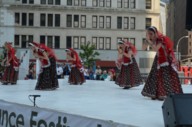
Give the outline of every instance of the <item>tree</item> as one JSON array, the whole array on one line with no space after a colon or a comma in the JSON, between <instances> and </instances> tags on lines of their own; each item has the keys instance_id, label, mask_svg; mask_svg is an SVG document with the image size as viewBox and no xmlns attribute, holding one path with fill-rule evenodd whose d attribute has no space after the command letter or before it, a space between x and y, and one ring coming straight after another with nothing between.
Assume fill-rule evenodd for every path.
<instances>
[{"instance_id":1,"label":"tree","mask_svg":"<svg viewBox=\"0 0 192 127\"><path fill-rule=\"evenodd\" d=\"M81 45L81 50L82 48L83 52L80 52L80 57L81 57L83 61L85 66L89 67L93 67L91 66L95 64L94 63L96 60L96 56L99 56L99 53L95 51L93 50L95 50L95 46L90 44L90 42L89 42L85 45Z\"/></svg>"}]
</instances>

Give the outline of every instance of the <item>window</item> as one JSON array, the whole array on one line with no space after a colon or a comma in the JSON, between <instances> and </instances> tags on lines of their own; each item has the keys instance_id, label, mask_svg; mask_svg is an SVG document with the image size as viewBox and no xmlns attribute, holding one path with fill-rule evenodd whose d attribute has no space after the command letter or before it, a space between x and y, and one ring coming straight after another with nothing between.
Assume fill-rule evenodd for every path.
<instances>
[{"instance_id":1,"label":"window","mask_svg":"<svg viewBox=\"0 0 192 127\"><path fill-rule=\"evenodd\" d=\"M97 7L98 5L98 0L93 0L92 3L93 7Z\"/></svg>"},{"instance_id":2,"label":"window","mask_svg":"<svg viewBox=\"0 0 192 127\"><path fill-rule=\"evenodd\" d=\"M59 27L60 25L60 14L55 14L55 27Z\"/></svg>"},{"instance_id":3,"label":"window","mask_svg":"<svg viewBox=\"0 0 192 127\"><path fill-rule=\"evenodd\" d=\"M93 16L92 19L92 28L97 28L97 16Z\"/></svg>"},{"instance_id":4,"label":"window","mask_svg":"<svg viewBox=\"0 0 192 127\"><path fill-rule=\"evenodd\" d=\"M135 29L135 17L131 17L130 20L130 29Z\"/></svg>"},{"instance_id":5,"label":"window","mask_svg":"<svg viewBox=\"0 0 192 127\"><path fill-rule=\"evenodd\" d=\"M41 44L45 44L46 41L46 37L41 35L40 38L40 42Z\"/></svg>"},{"instance_id":6,"label":"window","mask_svg":"<svg viewBox=\"0 0 192 127\"><path fill-rule=\"evenodd\" d=\"M129 8L129 0L124 0L124 8Z\"/></svg>"},{"instance_id":7,"label":"window","mask_svg":"<svg viewBox=\"0 0 192 127\"><path fill-rule=\"evenodd\" d=\"M151 9L151 0L146 0L146 9Z\"/></svg>"},{"instance_id":8,"label":"window","mask_svg":"<svg viewBox=\"0 0 192 127\"><path fill-rule=\"evenodd\" d=\"M27 0L22 0L23 5L24 4L27 4Z\"/></svg>"},{"instance_id":9,"label":"window","mask_svg":"<svg viewBox=\"0 0 192 127\"><path fill-rule=\"evenodd\" d=\"M133 9L135 8L135 0L130 0L130 8Z\"/></svg>"},{"instance_id":10,"label":"window","mask_svg":"<svg viewBox=\"0 0 192 127\"><path fill-rule=\"evenodd\" d=\"M86 6L86 0L81 0L81 6Z\"/></svg>"},{"instance_id":11,"label":"window","mask_svg":"<svg viewBox=\"0 0 192 127\"><path fill-rule=\"evenodd\" d=\"M104 28L104 16L100 16L99 19L99 28Z\"/></svg>"},{"instance_id":12,"label":"window","mask_svg":"<svg viewBox=\"0 0 192 127\"><path fill-rule=\"evenodd\" d=\"M52 36L48 36L47 39L47 46L51 48L53 47L53 37Z\"/></svg>"},{"instance_id":13,"label":"window","mask_svg":"<svg viewBox=\"0 0 192 127\"><path fill-rule=\"evenodd\" d=\"M124 41L129 41L129 38L123 38Z\"/></svg>"},{"instance_id":14,"label":"window","mask_svg":"<svg viewBox=\"0 0 192 127\"><path fill-rule=\"evenodd\" d=\"M74 27L79 27L79 15L74 15Z\"/></svg>"},{"instance_id":15,"label":"window","mask_svg":"<svg viewBox=\"0 0 192 127\"><path fill-rule=\"evenodd\" d=\"M122 0L117 0L117 8L122 8Z\"/></svg>"},{"instance_id":16,"label":"window","mask_svg":"<svg viewBox=\"0 0 192 127\"><path fill-rule=\"evenodd\" d=\"M46 4L46 0L41 0L41 4Z\"/></svg>"},{"instance_id":17,"label":"window","mask_svg":"<svg viewBox=\"0 0 192 127\"><path fill-rule=\"evenodd\" d=\"M111 48L111 38L109 37L106 38L106 44L105 42L106 45L105 46L107 50L110 50Z\"/></svg>"},{"instance_id":18,"label":"window","mask_svg":"<svg viewBox=\"0 0 192 127\"><path fill-rule=\"evenodd\" d=\"M72 6L72 0L67 0L67 5Z\"/></svg>"},{"instance_id":19,"label":"window","mask_svg":"<svg viewBox=\"0 0 192 127\"><path fill-rule=\"evenodd\" d=\"M80 40L80 44L81 46L84 45L82 46L86 45L86 37L81 37Z\"/></svg>"},{"instance_id":20,"label":"window","mask_svg":"<svg viewBox=\"0 0 192 127\"><path fill-rule=\"evenodd\" d=\"M135 38L129 38L129 42L131 42L135 47Z\"/></svg>"},{"instance_id":21,"label":"window","mask_svg":"<svg viewBox=\"0 0 192 127\"><path fill-rule=\"evenodd\" d=\"M48 4L53 5L53 0L48 0Z\"/></svg>"},{"instance_id":22,"label":"window","mask_svg":"<svg viewBox=\"0 0 192 127\"><path fill-rule=\"evenodd\" d=\"M106 7L111 7L111 0L106 0Z\"/></svg>"},{"instance_id":23,"label":"window","mask_svg":"<svg viewBox=\"0 0 192 127\"><path fill-rule=\"evenodd\" d=\"M99 49L104 49L104 39L105 38L101 37L99 39Z\"/></svg>"},{"instance_id":24,"label":"window","mask_svg":"<svg viewBox=\"0 0 192 127\"><path fill-rule=\"evenodd\" d=\"M104 0L99 0L99 5L100 7L104 7Z\"/></svg>"},{"instance_id":25,"label":"window","mask_svg":"<svg viewBox=\"0 0 192 127\"><path fill-rule=\"evenodd\" d=\"M74 0L74 6L79 6L79 0Z\"/></svg>"},{"instance_id":26,"label":"window","mask_svg":"<svg viewBox=\"0 0 192 127\"><path fill-rule=\"evenodd\" d=\"M146 29L150 27L151 25L151 18L146 18Z\"/></svg>"},{"instance_id":27,"label":"window","mask_svg":"<svg viewBox=\"0 0 192 127\"><path fill-rule=\"evenodd\" d=\"M96 50L97 48L97 37L92 37L92 45L96 46L95 47Z\"/></svg>"},{"instance_id":28,"label":"window","mask_svg":"<svg viewBox=\"0 0 192 127\"><path fill-rule=\"evenodd\" d=\"M28 22L29 26L33 26L34 24L34 14L33 13L29 13L29 21Z\"/></svg>"},{"instance_id":29,"label":"window","mask_svg":"<svg viewBox=\"0 0 192 127\"><path fill-rule=\"evenodd\" d=\"M22 26L26 26L27 24L27 14L26 13L22 13Z\"/></svg>"},{"instance_id":30,"label":"window","mask_svg":"<svg viewBox=\"0 0 192 127\"><path fill-rule=\"evenodd\" d=\"M20 43L20 39L19 35L15 35L14 40L14 44L15 46L19 46L20 45L19 41Z\"/></svg>"},{"instance_id":31,"label":"window","mask_svg":"<svg viewBox=\"0 0 192 127\"><path fill-rule=\"evenodd\" d=\"M33 35L29 35L28 37L28 41L31 42L33 42Z\"/></svg>"},{"instance_id":32,"label":"window","mask_svg":"<svg viewBox=\"0 0 192 127\"><path fill-rule=\"evenodd\" d=\"M59 47L60 49L60 36L55 36L55 43L54 48L58 49Z\"/></svg>"},{"instance_id":33,"label":"window","mask_svg":"<svg viewBox=\"0 0 192 127\"><path fill-rule=\"evenodd\" d=\"M44 14L40 14L40 26L46 26L46 15Z\"/></svg>"},{"instance_id":34,"label":"window","mask_svg":"<svg viewBox=\"0 0 192 127\"><path fill-rule=\"evenodd\" d=\"M73 47L74 49L78 49L79 47L79 37L74 37L73 40Z\"/></svg>"},{"instance_id":35,"label":"window","mask_svg":"<svg viewBox=\"0 0 192 127\"><path fill-rule=\"evenodd\" d=\"M111 28L111 16L106 16L106 28Z\"/></svg>"},{"instance_id":36,"label":"window","mask_svg":"<svg viewBox=\"0 0 192 127\"><path fill-rule=\"evenodd\" d=\"M81 15L81 28L86 28L86 15Z\"/></svg>"},{"instance_id":37,"label":"window","mask_svg":"<svg viewBox=\"0 0 192 127\"><path fill-rule=\"evenodd\" d=\"M72 15L67 15L67 27L72 27Z\"/></svg>"},{"instance_id":38,"label":"window","mask_svg":"<svg viewBox=\"0 0 192 127\"><path fill-rule=\"evenodd\" d=\"M48 26L53 26L53 14L48 14Z\"/></svg>"},{"instance_id":39,"label":"window","mask_svg":"<svg viewBox=\"0 0 192 127\"><path fill-rule=\"evenodd\" d=\"M123 39L121 37L117 37L117 42L121 41ZM118 46L118 43L117 44Z\"/></svg>"},{"instance_id":40,"label":"window","mask_svg":"<svg viewBox=\"0 0 192 127\"><path fill-rule=\"evenodd\" d=\"M117 17L117 29L122 29L122 17Z\"/></svg>"},{"instance_id":41,"label":"window","mask_svg":"<svg viewBox=\"0 0 192 127\"><path fill-rule=\"evenodd\" d=\"M34 4L34 0L29 0L29 4Z\"/></svg>"},{"instance_id":42,"label":"window","mask_svg":"<svg viewBox=\"0 0 192 127\"><path fill-rule=\"evenodd\" d=\"M61 1L59 0L55 0L55 5L60 5L61 3Z\"/></svg>"},{"instance_id":43,"label":"window","mask_svg":"<svg viewBox=\"0 0 192 127\"><path fill-rule=\"evenodd\" d=\"M15 24L20 24L20 13L15 13Z\"/></svg>"},{"instance_id":44,"label":"window","mask_svg":"<svg viewBox=\"0 0 192 127\"><path fill-rule=\"evenodd\" d=\"M129 29L129 18L128 17L124 17L124 29Z\"/></svg>"},{"instance_id":45,"label":"window","mask_svg":"<svg viewBox=\"0 0 192 127\"><path fill-rule=\"evenodd\" d=\"M72 41L72 37L71 36L67 36L66 39L66 48L71 48Z\"/></svg>"},{"instance_id":46,"label":"window","mask_svg":"<svg viewBox=\"0 0 192 127\"><path fill-rule=\"evenodd\" d=\"M21 38L22 43L21 44L21 48L26 48L27 47L26 44L27 39L26 35L22 35Z\"/></svg>"}]
</instances>

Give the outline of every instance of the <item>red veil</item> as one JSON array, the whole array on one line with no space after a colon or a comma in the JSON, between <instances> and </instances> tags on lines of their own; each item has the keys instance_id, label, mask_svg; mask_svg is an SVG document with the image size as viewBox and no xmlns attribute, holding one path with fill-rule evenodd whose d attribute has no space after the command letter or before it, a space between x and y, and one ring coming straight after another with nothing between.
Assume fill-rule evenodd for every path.
<instances>
[{"instance_id":1,"label":"red veil","mask_svg":"<svg viewBox=\"0 0 192 127\"><path fill-rule=\"evenodd\" d=\"M76 59L75 63L78 68L81 68L82 66L81 61L78 54L74 49L70 48L69 50L71 51L71 56L73 57L74 54L76 58Z\"/></svg>"},{"instance_id":2,"label":"red veil","mask_svg":"<svg viewBox=\"0 0 192 127\"><path fill-rule=\"evenodd\" d=\"M154 27L149 27L152 28L154 30L157 35L157 40L160 40L163 44L164 45L166 46L166 50L169 62L171 62L173 64L177 64L177 61L173 50L173 46L174 44L170 38L166 36L161 33Z\"/></svg>"},{"instance_id":3,"label":"red veil","mask_svg":"<svg viewBox=\"0 0 192 127\"><path fill-rule=\"evenodd\" d=\"M8 50L8 54L6 55L10 55L8 56L12 58L11 63L12 61L13 66L19 66L19 62L16 56L16 52L14 48L12 47L11 43L7 42L4 44L7 46Z\"/></svg>"},{"instance_id":4,"label":"red veil","mask_svg":"<svg viewBox=\"0 0 192 127\"><path fill-rule=\"evenodd\" d=\"M52 51L54 50L50 48L44 44L39 44L39 46L40 50L44 50L44 51L48 52L49 56L47 57L54 57L57 61L57 58L54 51Z\"/></svg>"},{"instance_id":5,"label":"red veil","mask_svg":"<svg viewBox=\"0 0 192 127\"><path fill-rule=\"evenodd\" d=\"M132 51L134 56L136 55L137 51L134 45L130 42L126 41L125 43L124 41L124 45L130 48L131 48Z\"/></svg>"}]
</instances>

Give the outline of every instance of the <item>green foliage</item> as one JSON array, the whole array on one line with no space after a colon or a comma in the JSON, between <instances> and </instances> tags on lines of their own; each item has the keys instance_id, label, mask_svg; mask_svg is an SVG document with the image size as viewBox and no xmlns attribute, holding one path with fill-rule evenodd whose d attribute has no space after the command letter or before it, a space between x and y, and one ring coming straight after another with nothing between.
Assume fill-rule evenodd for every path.
<instances>
[{"instance_id":1,"label":"green foliage","mask_svg":"<svg viewBox=\"0 0 192 127\"><path fill-rule=\"evenodd\" d=\"M96 56L97 56L101 55L99 53L95 51L95 46L90 44L90 42L89 42L85 45L81 45L81 50L82 48L83 52L80 52L80 56L83 61L85 66L89 67L93 67L92 66L96 60Z\"/></svg>"}]
</instances>

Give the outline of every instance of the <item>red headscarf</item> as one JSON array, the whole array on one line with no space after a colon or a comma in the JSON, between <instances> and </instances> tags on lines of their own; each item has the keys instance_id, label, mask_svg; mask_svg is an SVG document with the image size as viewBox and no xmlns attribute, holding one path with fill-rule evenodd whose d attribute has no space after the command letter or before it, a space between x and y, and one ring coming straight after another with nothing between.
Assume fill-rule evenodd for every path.
<instances>
[{"instance_id":1,"label":"red headscarf","mask_svg":"<svg viewBox=\"0 0 192 127\"><path fill-rule=\"evenodd\" d=\"M130 47L132 51L134 56L136 55L137 51L134 45L130 42L126 41L125 43L124 41L124 45L128 47L129 49Z\"/></svg>"},{"instance_id":2,"label":"red headscarf","mask_svg":"<svg viewBox=\"0 0 192 127\"><path fill-rule=\"evenodd\" d=\"M54 57L57 61L57 58L53 50L44 44L39 44L39 48L40 50L44 50L44 51L48 52L49 56L48 54L48 57Z\"/></svg>"},{"instance_id":3,"label":"red headscarf","mask_svg":"<svg viewBox=\"0 0 192 127\"><path fill-rule=\"evenodd\" d=\"M176 64L177 61L174 54L173 47L174 43L172 41L169 37L165 36L157 30L157 28L153 26L152 26L148 28L148 30L153 31L156 35L157 33L157 40L160 40L161 41L164 46L165 44L167 55L170 56L172 61L170 61L174 64Z\"/></svg>"},{"instance_id":4,"label":"red headscarf","mask_svg":"<svg viewBox=\"0 0 192 127\"><path fill-rule=\"evenodd\" d=\"M6 48L7 46L8 54L7 53L8 57L11 57L12 58L11 62L13 65L14 66L19 66L19 62L16 56L16 52L14 48L13 48L11 43L9 42L5 42Z\"/></svg>"},{"instance_id":5,"label":"red headscarf","mask_svg":"<svg viewBox=\"0 0 192 127\"><path fill-rule=\"evenodd\" d=\"M73 56L73 54L76 58L76 59L75 63L78 68L81 68L82 66L81 61L78 54L74 49L70 48L69 50L71 51L71 56Z\"/></svg>"}]
</instances>

